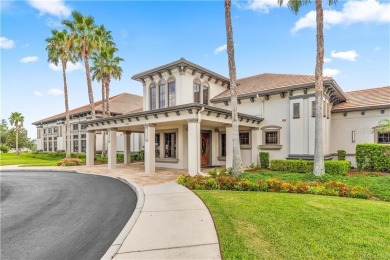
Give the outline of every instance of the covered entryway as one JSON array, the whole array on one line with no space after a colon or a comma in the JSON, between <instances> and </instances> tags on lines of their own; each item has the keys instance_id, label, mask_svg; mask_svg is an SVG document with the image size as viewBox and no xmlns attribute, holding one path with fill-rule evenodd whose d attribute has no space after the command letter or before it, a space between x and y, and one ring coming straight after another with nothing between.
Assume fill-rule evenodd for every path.
<instances>
[{"instance_id":1,"label":"covered entryway","mask_svg":"<svg viewBox=\"0 0 390 260\"><path fill-rule=\"evenodd\" d=\"M209 131L202 131L201 134L201 145L200 143L201 152L200 150L201 156L201 165L202 167L207 166L211 166L211 143L212 145L211 138L211 132Z\"/></svg>"}]
</instances>

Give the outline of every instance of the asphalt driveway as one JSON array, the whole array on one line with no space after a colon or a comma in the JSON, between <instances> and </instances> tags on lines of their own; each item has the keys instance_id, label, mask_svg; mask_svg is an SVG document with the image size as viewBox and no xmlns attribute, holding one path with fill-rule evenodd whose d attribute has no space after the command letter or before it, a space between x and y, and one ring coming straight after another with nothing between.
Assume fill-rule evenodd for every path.
<instances>
[{"instance_id":1,"label":"asphalt driveway","mask_svg":"<svg viewBox=\"0 0 390 260\"><path fill-rule=\"evenodd\" d=\"M108 249L128 221L136 206L136 195L128 185L116 179L100 176L73 173L43 172L0 172L1 182L1 259L100 259Z\"/></svg>"}]
</instances>

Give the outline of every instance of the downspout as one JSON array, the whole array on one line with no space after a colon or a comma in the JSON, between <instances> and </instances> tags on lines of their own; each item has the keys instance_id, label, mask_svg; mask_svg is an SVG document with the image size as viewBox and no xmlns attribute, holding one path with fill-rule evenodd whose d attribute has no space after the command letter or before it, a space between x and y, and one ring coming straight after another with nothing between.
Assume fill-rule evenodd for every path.
<instances>
[{"instance_id":1,"label":"downspout","mask_svg":"<svg viewBox=\"0 0 390 260\"><path fill-rule=\"evenodd\" d=\"M200 111L198 113L198 118L199 132L200 134L201 128L200 130L201 122L201 113L205 111L203 110L206 108L202 107ZM199 167L198 174L199 175L204 175L201 171ZM198 158L198 164L200 167L200 156ZM198 140L198 145L200 145L200 140ZM198 148L199 152L198 150L199 155L200 155L200 151ZM200 149L200 146L199 147Z\"/></svg>"}]
</instances>

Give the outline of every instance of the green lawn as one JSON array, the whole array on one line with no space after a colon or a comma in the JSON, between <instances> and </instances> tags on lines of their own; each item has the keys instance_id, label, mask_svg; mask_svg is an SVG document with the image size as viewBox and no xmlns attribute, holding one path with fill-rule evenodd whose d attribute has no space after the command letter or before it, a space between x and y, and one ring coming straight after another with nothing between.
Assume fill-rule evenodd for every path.
<instances>
[{"instance_id":1,"label":"green lawn","mask_svg":"<svg viewBox=\"0 0 390 260\"><path fill-rule=\"evenodd\" d=\"M41 158L34 158L34 155L31 153L22 153L18 156L15 155L17 154L11 153L0 153L0 166L13 165L34 166L56 166L58 161L62 159L63 158L57 157L41 156Z\"/></svg>"},{"instance_id":2,"label":"green lawn","mask_svg":"<svg viewBox=\"0 0 390 260\"><path fill-rule=\"evenodd\" d=\"M278 177L284 181L329 181L333 180L342 182L346 184L364 187L368 189L378 198L386 201L390 201L390 174L379 175L372 173L373 174L354 173L347 176L330 175L326 175L322 177L317 177L310 173L306 174L302 173L287 173L272 171L262 171L258 173L246 173L240 176L240 178L244 178L252 180L275 178Z\"/></svg>"},{"instance_id":3,"label":"green lawn","mask_svg":"<svg viewBox=\"0 0 390 260\"><path fill-rule=\"evenodd\" d=\"M208 207L214 220L219 238L224 259L386 259L390 258L390 203L386 202L325 196L278 193L224 191L204 191L197 190L195 191Z\"/></svg>"}]
</instances>

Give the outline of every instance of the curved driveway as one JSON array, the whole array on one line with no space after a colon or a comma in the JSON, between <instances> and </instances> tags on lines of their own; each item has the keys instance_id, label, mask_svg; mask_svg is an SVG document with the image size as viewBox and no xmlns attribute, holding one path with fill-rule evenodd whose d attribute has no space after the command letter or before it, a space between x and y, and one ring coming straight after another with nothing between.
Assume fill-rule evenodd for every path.
<instances>
[{"instance_id":1,"label":"curved driveway","mask_svg":"<svg viewBox=\"0 0 390 260\"><path fill-rule=\"evenodd\" d=\"M128 221L136 206L136 195L129 186L116 179L100 176L73 173L59 172L3 172L0 174L1 180L1 259L100 259L108 249Z\"/></svg>"}]
</instances>

